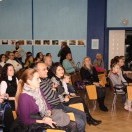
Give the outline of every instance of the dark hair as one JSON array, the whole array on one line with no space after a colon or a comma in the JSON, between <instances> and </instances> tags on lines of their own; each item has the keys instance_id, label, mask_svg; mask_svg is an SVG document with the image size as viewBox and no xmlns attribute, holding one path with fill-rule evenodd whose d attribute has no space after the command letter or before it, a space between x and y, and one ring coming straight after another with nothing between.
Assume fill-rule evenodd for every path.
<instances>
[{"instance_id":1,"label":"dark hair","mask_svg":"<svg viewBox=\"0 0 132 132\"><path fill-rule=\"evenodd\" d=\"M40 56L42 53L43 52L39 52L37 53L35 58L40 58Z\"/></svg>"},{"instance_id":2,"label":"dark hair","mask_svg":"<svg viewBox=\"0 0 132 132\"><path fill-rule=\"evenodd\" d=\"M14 54L19 51L16 50L12 52L14 53Z\"/></svg>"},{"instance_id":3,"label":"dark hair","mask_svg":"<svg viewBox=\"0 0 132 132\"><path fill-rule=\"evenodd\" d=\"M5 56L6 58L6 55L5 54L1 54L0 57L0 63L2 61L2 57Z\"/></svg>"},{"instance_id":4,"label":"dark hair","mask_svg":"<svg viewBox=\"0 0 132 132\"><path fill-rule=\"evenodd\" d=\"M26 57L33 55L31 54L33 53L29 51L26 53Z\"/></svg>"},{"instance_id":5,"label":"dark hair","mask_svg":"<svg viewBox=\"0 0 132 132\"><path fill-rule=\"evenodd\" d=\"M62 65L58 62L57 62L53 64L52 69L53 74L56 75L56 71L59 66L63 68L64 69Z\"/></svg>"},{"instance_id":6,"label":"dark hair","mask_svg":"<svg viewBox=\"0 0 132 132\"><path fill-rule=\"evenodd\" d=\"M12 64L8 63L6 63L2 69L1 76L1 81L6 80L8 80L8 74L7 76L8 67L11 66L14 68ZM15 75L12 77L15 78Z\"/></svg>"},{"instance_id":7,"label":"dark hair","mask_svg":"<svg viewBox=\"0 0 132 132\"><path fill-rule=\"evenodd\" d=\"M51 53L46 53L46 56L51 56Z\"/></svg>"}]
</instances>

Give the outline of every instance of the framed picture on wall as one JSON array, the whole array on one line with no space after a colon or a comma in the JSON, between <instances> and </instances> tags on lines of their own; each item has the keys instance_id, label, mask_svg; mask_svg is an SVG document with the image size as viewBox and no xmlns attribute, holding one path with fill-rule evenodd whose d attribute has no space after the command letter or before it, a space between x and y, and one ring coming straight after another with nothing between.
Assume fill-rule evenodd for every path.
<instances>
[{"instance_id":1,"label":"framed picture on wall","mask_svg":"<svg viewBox=\"0 0 132 132\"><path fill-rule=\"evenodd\" d=\"M15 43L19 40L8 40L8 44L11 45L15 45Z\"/></svg>"},{"instance_id":2,"label":"framed picture on wall","mask_svg":"<svg viewBox=\"0 0 132 132\"><path fill-rule=\"evenodd\" d=\"M26 40L26 44L28 45L32 45L33 43L33 41L31 40Z\"/></svg>"},{"instance_id":3,"label":"framed picture on wall","mask_svg":"<svg viewBox=\"0 0 132 132\"><path fill-rule=\"evenodd\" d=\"M35 45L41 45L41 40L35 40Z\"/></svg>"},{"instance_id":4,"label":"framed picture on wall","mask_svg":"<svg viewBox=\"0 0 132 132\"><path fill-rule=\"evenodd\" d=\"M82 44L82 46L86 44L86 40L79 40L76 42L78 43L76 44L81 46Z\"/></svg>"},{"instance_id":5,"label":"framed picture on wall","mask_svg":"<svg viewBox=\"0 0 132 132\"><path fill-rule=\"evenodd\" d=\"M52 40L52 45L59 45L59 40Z\"/></svg>"},{"instance_id":6,"label":"framed picture on wall","mask_svg":"<svg viewBox=\"0 0 132 132\"><path fill-rule=\"evenodd\" d=\"M76 43L77 45L76 40L69 40L69 45L76 45Z\"/></svg>"},{"instance_id":7,"label":"framed picture on wall","mask_svg":"<svg viewBox=\"0 0 132 132\"><path fill-rule=\"evenodd\" d=\"M2 40L2 45L8 44L8 40Z\"/></svg>"},{"instance_id":8,"label":"framed picture on wall","mask_svg":"<svg viewBox=\"0 0 132 132\"><path fill-rule=\"evenodd\" d=\"M50 40L43 40L43 45L51 45L51 44Z\"/></svg>"},{"instance_id":9,"label":"framed picture on wall","mask_svg":"<svg viewBox=\"0 0 132 132\"><path fill-rule=\"evenodd\" d=\"M25 45L25 40L19 40L19 44L21 45Z\"/></svg>"},{"instance_id":10,"label":"framed picture on wall","mask_svg":"<svg viewBox=\"0 0 132 132\"><path fill-rule=\"evenodd\" d=\"M59 45L62 45L64 43L68 45L68 40L60 40L59 43Z\"/></svg>"}]
</instances>

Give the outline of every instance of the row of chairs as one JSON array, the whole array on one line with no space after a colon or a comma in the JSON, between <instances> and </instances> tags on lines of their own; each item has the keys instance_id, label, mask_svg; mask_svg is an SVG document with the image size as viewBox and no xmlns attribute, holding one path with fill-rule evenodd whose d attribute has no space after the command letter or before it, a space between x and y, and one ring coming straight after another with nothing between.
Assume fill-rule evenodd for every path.
<instances>
[{"instance_id":1,"label":"row of chairs","mask_svg":"<svg viewBox=\"0 0 132 132\"><path fill-rule=\"evenodd\" d=\"M116 108L116 104L118 95L120 95L120 93L116 92L115 91L116 88L114 88L110 79L110 78L107 79L105 74L99 74L98 76L100 85L104 86L102 88L106 86L106 84L110 84L109 85L112 90L114 95L112 103L112 108L111 110L115 112ZM96 86L94 85L86 85L85 88L86 94L87 92L88 99L93 101L93 110L97 109L96 108L96 104L97 96ZM130 84L127 86L127 99L132 101L132 83L128 83ZM76 81L82 81L80 75L79 71L77 74L76 72L73 76L72 74L72 81L73 85ZM123 92L122 94L124 94Z\"/></svg>"}]
</instances>

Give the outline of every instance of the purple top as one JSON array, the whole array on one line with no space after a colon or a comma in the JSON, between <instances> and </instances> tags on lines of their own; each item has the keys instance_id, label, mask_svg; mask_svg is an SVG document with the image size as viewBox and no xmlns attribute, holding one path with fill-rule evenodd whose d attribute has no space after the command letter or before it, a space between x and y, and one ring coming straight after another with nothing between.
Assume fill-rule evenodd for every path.
<instances>
[{"instance_id":1,"label":"purple top","mask_svg":"<svg viewBox=\"0 0 132 132\"><path fill-rule=\"evenodd\" d=\"M28 125L36 122L36 119L33 119L29 116L32 114L38 113L39 111L39 109L35 102L35 101L32 96L29 95L25 93L22 93L19 98L18 103L18 112L17 110L20 121L26 125Z\"/></svg>"}]
</instances>

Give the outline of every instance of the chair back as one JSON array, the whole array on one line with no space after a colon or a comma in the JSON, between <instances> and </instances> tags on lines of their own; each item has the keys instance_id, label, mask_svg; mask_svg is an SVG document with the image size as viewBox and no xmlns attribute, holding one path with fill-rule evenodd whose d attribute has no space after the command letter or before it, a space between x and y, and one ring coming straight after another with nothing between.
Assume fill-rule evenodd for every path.
<instances>
[{"instance_id":1,"label":"chair back","mask_svg":"<svg viewBox=\"0 0 132 132\"><path fill-rule=\"evenodd\" d=\"M94 85L86 85L86 88L87 94L90 100L96 100L97 99L97 95L96 86Z\"/></svg>"},{"instance_id":2,"label":"chair back","mask_svg":"<svg viewBox=\"0 0 132 132\"><path fill-rule=\"evenodd\" d=\"M84 108L82 103L77 103L73 104L71 104L68 106L79 110L84 112Z\"/></svg>"},{"instance_id":3,"label":"chair back","mask_svg":"<svg viewBox=\"0 0 132 132\"><path fill-rule=\"evenodd\" d=\"M132 86L127 86L127 88L128 100L132 101Z\"/></svg>"}]
</instances>

